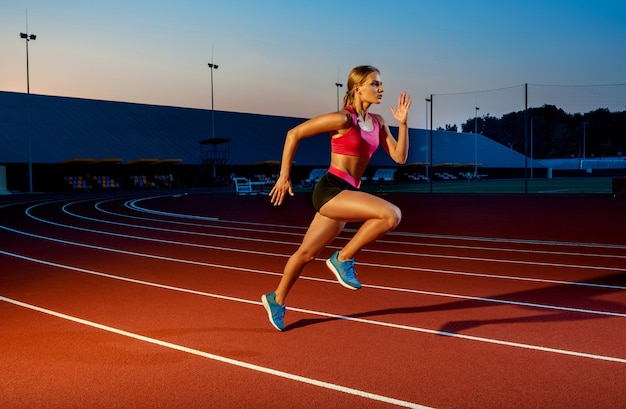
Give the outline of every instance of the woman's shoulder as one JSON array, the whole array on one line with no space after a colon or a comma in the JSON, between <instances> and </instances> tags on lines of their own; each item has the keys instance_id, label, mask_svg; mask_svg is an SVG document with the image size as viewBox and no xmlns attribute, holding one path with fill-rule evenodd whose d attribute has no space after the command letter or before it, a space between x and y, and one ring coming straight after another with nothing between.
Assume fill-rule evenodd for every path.
<instances>
[{"instance_id":1,"label":"woman's shoulder","mask_svg":"<svg viewBox=\"0 0 626 409\"><path fill-rule=\"evenodd\" d=\"M352 107L348 106L346 106L336 112L337 115L341 115L344 121L345 127L348 128L354 126L357 122L357 117L356 113Z\"/></svg>"},{"instance_id":2,"label":"woman's shoulder","mask_svg":"<svg viewBox=\"0 0 626 409\"><path fill-rule=\"evenodd\" d=\"M349 129L352 125L353 121L347 111L343 110L330 112L316 116L307 120L293 128L290 132L295 132L301 135L311 136L330 131L331 135L346 129Z\"/></svg>"},{"instance_id":3,"label":"woman's shoulder","mask_svg":"<svg viewBox=\"0 0 626 409\"><path fill-rule=\"evenodd\" d=\"M379 126L383 127L385 125L385 121L383 116L379 114L374 113L370 114L374 117L377 122L378 122Z\"/></svg>"}]
</instances>

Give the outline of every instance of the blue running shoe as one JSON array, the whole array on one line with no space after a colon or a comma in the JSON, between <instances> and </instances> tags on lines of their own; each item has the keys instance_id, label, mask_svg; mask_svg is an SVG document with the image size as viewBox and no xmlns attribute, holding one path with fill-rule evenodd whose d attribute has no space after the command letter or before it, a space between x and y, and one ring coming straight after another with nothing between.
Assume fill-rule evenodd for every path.
<instances>
[{"instance_id":1,"label":"blue running shoe","mask_svg":"<svg viewBox=\"0 0 626 409\"><path fill-rule=\"evenodd\" d=\"M264 306L267 311L269 319L271 323L274 327L280 331L284 331L284 325L283 320L285 312L286 307L277 303L275 299L275 293L274 292L267 294L262 295L262 302Z\"/></svg>"},{"instance_id":2,"label":"blue running shoe","mask_svg":"<svg viewBox=\"0 0 626 409\"><path fill-rule=\"evenodd\" d=\"M342 262L338 260L339 251L336 251L326 262L328 267L335 275L340 284L348 289L357 290L361 288L361 284L356 277L356 272L354 268L354 259L350 259Z\"/></svg>"}]
</instances>

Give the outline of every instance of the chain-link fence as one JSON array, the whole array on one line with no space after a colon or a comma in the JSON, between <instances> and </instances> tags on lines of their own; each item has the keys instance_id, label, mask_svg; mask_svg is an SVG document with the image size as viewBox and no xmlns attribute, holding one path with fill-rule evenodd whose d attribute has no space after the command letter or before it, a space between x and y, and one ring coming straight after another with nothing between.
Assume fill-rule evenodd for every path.
<instances>
[{"instance_id":1,"label":"chain-link fence","mask_svg":"<svg viewBox=\"0 0 626 409\"><path fill-rule=\"evenodd\" d=\"M611 190L611 180L616 177L626 176L626 84L587 86L564 86L525 84L516 86L475 92L443 94L432 94L427 98L429 159L423 164L432 191L457 191L462 190L481 191L492 190L494 183L480 183L486 180L499 181L506 191L521 192L548 191L568 191L561 185L566 182L581 183L573 178L585 178L590 186L595 182L598 187L589 187L589 192Z\"/></svg>"}]
</instances>

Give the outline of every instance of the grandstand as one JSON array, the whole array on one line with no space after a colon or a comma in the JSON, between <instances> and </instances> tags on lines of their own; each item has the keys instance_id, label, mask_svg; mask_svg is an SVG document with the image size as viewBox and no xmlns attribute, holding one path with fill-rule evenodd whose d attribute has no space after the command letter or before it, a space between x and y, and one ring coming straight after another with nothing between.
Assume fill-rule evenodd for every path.
<instances>
[{"instance_id":1,"label":"grandstand","mask_svg":"<svg viewBox=\"0 0 626 409\"><path fill-rule=\"evenodd\" d=\"M9 190L23 190L27 175L26 164L31 160L34 166L34 181L39 190L50 190L48 176L60 180L65 176L73 176L71 186L157 187L175 183L174 179L183 178L182 185L190 185L202 163L201 142L211 138L211 115L209 110L17 93L0 91L0 165L6 166ZM215 111L215 135L229 141L229 159L222 167L220 175L226 183L230 174L250 172L249 179L259 172L245 169L263 161L277 161L281 156L284 137L288 130L306 119L299 118ZM528 160L525 156L481 135L443 131L432 131L432 153L429 149L431 135L429 131L421 129L409 129L410 145L408 163L433 163L433 168L447 164L467 164L479 162L483 174L488 169L523 169L527 164L534 168L545 168L541 162ZM314 169L327 167L330 153L327 136L303 140L295 159L294 169L302 174L299 180L313 182L309 174ZM399 167L380 148L373 156L367 179L393 180L399 177L414 180L428 180L425 168L416 173L396 172ZM441 169L457 179L461 168ZM106 158L117 158L115 163L107 163ZM81 174L69 173L73 171L81 167ZM33 147L29 158L28 141ZM73 166L67 165L67 161L75 161ZM134 173L129 173L132 163ZM65 187L71 182L64 180Z\"/></svg>"},{"instance_id":2,"label":"grandstand","mask_svg":"<svg viewBox=\"0 0 626 409\"><path fill-rule=\"evenodd\" d=\"M621 157L590 158L583 159L581 158L557 159L542 159L535 162L542 167L559 170L584 170L588 172L605 170L622 170L626 169L626 157Z\"/></svg>"}]
</instances>

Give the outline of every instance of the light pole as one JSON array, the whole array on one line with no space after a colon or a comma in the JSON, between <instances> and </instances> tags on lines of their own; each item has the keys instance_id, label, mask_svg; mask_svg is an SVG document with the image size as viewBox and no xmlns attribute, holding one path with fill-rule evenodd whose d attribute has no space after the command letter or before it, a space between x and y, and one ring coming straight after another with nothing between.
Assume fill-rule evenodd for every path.
<instances>
[{"instance_id":1,"label":"light pole","mask_svg":"<svg viewBox=\"0 0 626 409\"><path fill-rule=\"evenodd\" d=\"M26 41L26 61L27 83L27 91L28 95L30 93L29 78L29 59L28 44L30 40L36 40L36 35L32 34L22 33L20 33L20 38L25 39Z\"/></svg>"},{"instance_id":2,"label":"light pole","mask_svg":"<svg viewBox=\"0 0 626 409\"><path fill-rule=\"evenodd\" d=\"M583 123L583 146L582 153L583 151L582 157L584 161L586 157L586 128L588 124L588 122L586 121L584 122Z\"/></svg>"},{"instance_id":3,"label":"light pole","mask_svg":"<svg viewBox=\"0 0 626 409\"><path fill-rule=\"evenodd\" d=\"M337 111L339 111L340 107L340 103L339 94L340 96L339 88L343 87L343 84L338 82L336 82L335 85L336 85L337 93Z\"/></svg>"},{"instance_id":4,"label":"light pole","mask_svg":"<svg viewBox=\"0 0 626 409\"><path fill-rule=\"evenodd\" d=\"M36 35L24 33L20 33L20 38L25 39L26 41L26 65L27 87L27 105L28 135L28 170L29 188L29 192L32 193L33 191L32 152L31 128L30 111L30 100L29 96L30 94L29 71L29 49L28 45L31 40L36 40Z\"/></svg>"},{"instance_id":5,"label":"light pole","mask_svg":"<svg viewBox=\"0 0 626 409\"><path fill-rule=\"evenodd\" d=\"M211 138L215 138L214 116L214 102L213 81L213 71L214 69L218 69L218 64L208 63L208 67L210 68L211 92L211 103L212 121L212 125Z\"/></svg>"},{"instance_id":6,"label":"light pole","mask_svg":"<svg viewBox=\"0 0 626 409\"><path fill-rule=\"evenodd\" d=\"M475 163L474 170L474 177L478 176L477 175L477 161L478 163L477 154L477 133L478 135L477 128L477 115L479 109L480 109L477 105L475 108L475 128L474 135L475 133L474 144L474 165Z\"/></svg>"},{"instance_id":7,"label":"light pole","mask_svg":"<svg viewBox=\"0 0 626 409\"><path fill-rule=\"evenodd\" d=\"M425 173L426 178L430 180L430 190L432 194L432 172L429 172L429 170L432 166L432 104L431 106L430 114L431 118L431 123L429 135L429 139L427 155L426 164L427 162ZM429 104L432 99L432 94L430 98L425 98L426 106L426 127L427 131L429 130L428 123L429 109Z\"/></svg>"},{"instance_id":8,"label":"light pole","mask_svg":"<svg viewBox=\"0 0 626 409\"><path fill-rule=\"evenodd\" d=\"M534 177L534 144L533 140L534 136L534 118L531 117L530 122L530 157L531 161L530 164L530 178L533 179Z\"/></svg>"},{"instance_id":9,"label":"light pole","mask_svg":"<svg viewBox=\"0 0 626 409\"><path fill-rule=\"evenodd\" d=\"M430 100L427 96L425 99L426 105L426 109L425 114L426 112L425 123L426 123L425 128L426 129L428 130L428 104L430 101Z\"/></svg>"},{"instance_id":10,"label":"light pole","mask_svg":"<svg viewBox=\"0 0 626 409\"><path fill-rule=\"evenodd\" d=\"M213 80L213 70L218 69L218 65L213 63L208 63L208 67L210 68L211 92L211 117L212 115L211 124L211 139L215 139L215 130L214 107L214 103ZM216 164L214 159L213 164L213 179L216 180ZM212 148L216 149L216 144L214 144Z\"/></svg>"}]
</instances>

